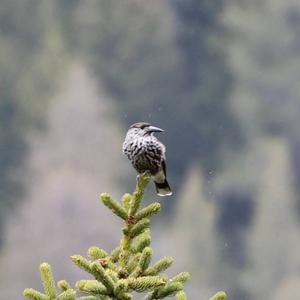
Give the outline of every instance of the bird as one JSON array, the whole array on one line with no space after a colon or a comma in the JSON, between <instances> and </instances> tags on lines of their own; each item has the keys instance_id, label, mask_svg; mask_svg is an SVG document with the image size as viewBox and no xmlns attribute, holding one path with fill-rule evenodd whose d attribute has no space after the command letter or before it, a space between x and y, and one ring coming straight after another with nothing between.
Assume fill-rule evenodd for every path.
<instances>
[{"instance_id":1,"label":"bird","mask_svg":"<svg viewBox=\"0 0 300 300\"><path fill-rule=\"evenodd\" d=\"M160 196L168 196L172 195L172 191L167 180L166 169L166 156L165 154L166 150L164 144L157 139L153 134L165 131L146 122L139 122L131 125L128 130L122 147L123 154L125 154L131 162L136 171L140 174L147 172L150 173L155 185L157 194Z\"/></svg>"}]
</instances>

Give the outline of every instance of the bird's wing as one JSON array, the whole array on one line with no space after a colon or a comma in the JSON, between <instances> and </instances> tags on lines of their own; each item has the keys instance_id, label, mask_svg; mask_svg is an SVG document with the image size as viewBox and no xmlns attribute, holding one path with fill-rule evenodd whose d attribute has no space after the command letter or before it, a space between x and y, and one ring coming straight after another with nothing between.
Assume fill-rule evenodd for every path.
<instances>
[{"instance_id":1,"label":"bird's wing","mask_svg":"<svg viewBox=\"0 0 300 300\"><path fill-rule=\"evenodd\" d=\"M166 176L166 163L164 158L162 161L162 167L164 175Z\"/></svg>"}]
</instances>

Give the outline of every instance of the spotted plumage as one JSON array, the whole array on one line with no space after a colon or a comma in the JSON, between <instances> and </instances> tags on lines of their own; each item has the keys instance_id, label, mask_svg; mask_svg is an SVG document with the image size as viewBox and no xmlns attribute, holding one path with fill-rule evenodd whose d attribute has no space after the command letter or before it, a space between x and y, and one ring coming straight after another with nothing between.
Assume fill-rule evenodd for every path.
<instances>
[{"instance_id":1,"label":"spotted plumage","mask_svg":"<svg viewBox=\"0 0 300 300\"><path fill-rule=\"evenodd\" d=\"M139 174L146 172L150 172L154 181L158 195L163 196L171 195L172 193L166 178L165 147L154 135L155 132L162 132L162 129L152 126L148 123L140 122L130 126L123 144L123 152L131 162L133 166Z\"/></svg>"}]
</instances>

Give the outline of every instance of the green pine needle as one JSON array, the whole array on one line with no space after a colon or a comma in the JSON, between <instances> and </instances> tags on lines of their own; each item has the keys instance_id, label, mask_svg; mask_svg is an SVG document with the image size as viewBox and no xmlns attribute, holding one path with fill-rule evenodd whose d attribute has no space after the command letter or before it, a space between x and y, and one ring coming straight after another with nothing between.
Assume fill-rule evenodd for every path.
<instances>
[{"instance_id":1,"label":"green pine needle","mask_svg":"<svg viewBox=\"0 0 300 300\"><path fill-rule=\"evenodd\" d=\"M171 266L174 260L170 257L164 257L152 266L146 270L144 274L147 275L156 275L165 270Z\"/></svg>"},{"instance_id":2,"label":"green pine needle","mask_svg":"<svg viewBox=\"0 0 300 300\"><path fill-rule=\"evenodd\" d=\"M119 280L115 287L114 294L117 298L122 298L122 296L126 291L127 293L128 287L128 282L126 280L120 279L122 280Z\"/></svg>"},{"instance_id":3,"label":"green pine needle","mask_svg":"<svg viewBox=\"0 0 300 300\"><path fill-rule=\"evenodd\" d=\"M132 199L132 196L129 194L127 193L123 195L122 200L124 208L126 211L127 213L129 210Z\"/></svg>"},{"instance_id":4,"label":"green pine needle","mask_svg":"<svg viewBox=\"0 0 300 300\"><path fill-rule=\"evenodd\" d=\"M128 285L129 288L135 291L140 292L146 291L154 288L159 287L165 284L166 283L166 279L164 277L156 276L143 276L145 277L133 278L131 277L127 279Z\"/></svg>"},{"instance_id":5,"label":"green pine needle","mask_svg":"<svg viewBox=\"0 0 300 300\"><path fill-rule=\"evenodd\" d=\"M147 269L150 263L153 252L151 248L149 247L145 247L143 251L139 262L139 267L141 271L141 274Z\"/></svg>"},{"instance_id":6,"label":"green pine needle","mask_svg":"<svg viewBox=\"0 0 300 300\"><path fill-rule=\"evenodd\" d=\"M100 265L102 264L96 263L95 262L91 264L91 268L97 280L101 281L105 287L106 287L108 292L110 293L114 290L115 286L115 284L112 278L106 273L104 268Z\"/></svg>"},{"instance_id":7,"label":"green pine needle","mask_svg":"<svg viewBox=\"0 0 300 300\"><path fill-rule=\"evenodd\" d=\"M157 299L161 299L175 294L183 289L183 284L179 282L170 282L161 288L157 290L156 297Z\"/></svg>"},{"instance_id":8,"label":"green pine needle","mask_svg":"<svg viewBox=\"0 0 300 300\"><path fill-rule=\"evenodd\" d=\"M23 295L29 299L36 300L50 300L49 296L47 296L33 289L29 288L28 288L24 290Z\"/></svg>"},{"instance_id":9,"label":"green pine needle","mask_svg":"<svg viewBox=\"0 0 300 300\"><path fill-rule=\"evenodd\" d=\"M176 300L187 300L187 298L186 294L183 290L181 292L180 290L177 294L176 292Z\"/></svg>"},{"instance_id":10,"label":"green pine needle","mask_svg":"<svg viewBox=\"0 0 300 300\"><path fill-rule=\"evenodd\" d=\"M76 288L80 290L80 291L92 293L92 294L107 295L108 293L107 289L103 284L96 280L81 280L76 283Z\"/></svg>"},{"instance_id":11,"label":"green pine needle","mask_svg":"<svg viewBox=\"0 0 300 300\"><path fill-rule=\"evenodd\" d=\"M105 206L106 206L113 211L112 212L124 220L127 220L128 217L125 208L117 201L111 198L111 196L106 193L102 193L100 196L101 199Z\"/></svg>"},{"instance_id":12,"label":"green pine needle","mask_svg":"<svg viewBox=\"0 0 300 300\"><path fill-rule=\"evenodd\" d=\"M90 262L86 259L80 255L74 255L70 257L72 258L71 259L75 265L76 265L80 268L89 273L93 273L92 272L90 265Z\"/></svg>"},{"instance_id":13,"label":"green pine needle","mask_svg":"<svg viewBox=\"0 0 300 300\"><path fill-rule=\"evenodd\" d=\"M141 256L141 253L137 253L137 254L132 257L132 258L128 263L127 270L128 274L130 274L138 267Z\"/></svg>"},{"instance_id":14,"label":"green pine needle","mask_svg":"<svg viewBox=\"0 0 300 300\"><path fill-rule=\"evenodd\" d=\"M221 291L217 293L208 300L226 300L227 298L227 296L225 292L223 291Z\"/></svg>"},{"instance_id":15,"label":"green pine needle","mask_svg":"<svg viewBox=\"0 0 300 300\"><path fill-rule=\"evenodd\" d=\"M70 289L68 290L67 290L60 294L55 300L76 300L76 294L75 290Z\"/></svg>"},{"instance_id":16,"label":"green pine needle","mask_svg":"<svg viewBox=\"0 0 300 300\"><path fill-rule=\"evenodd\" d=\"M102 249L98 247L93 246L88 249L88 255L94 260L95 260L107 257L108 255L108 253Z\"/></svg>"},{"instance_id":17,"label":"green pine needle","mask_svg":"<svg viewBox=\"0 0 300 300\"><path fill-rule=\"evenodd\" d=\"M183 272L181 273L180 273L173 278L172 279L173 282L179 282L183 284L184 283L190 279L190 274L187 272Z\"/></svg>"},{"instance_id":18,"label":"green pine needle","mask_svg":"<svg viewBox=\"0 0 300 300\"><path fill-rule=\"evenodd\" d=\"M115 248L111 253L111 261L114 263L116 263L119 259L120 252L120 248L119 246Z\"/></svg>"},{"instance_id":19,"label":"green pine needle","mask_svg":"<svg viewBox=\"0 0 300 300\"><path fill-rule=\"evenodd\" d=\"M161 207L160 203L156 202L149 205L138 212L136 214L136 220L138 221L144 218L148 218L155 214L156 214L160 211Z\"/></svg>"},{"instance_id":20,"label":"green pine needle","mask_svg":"<svg viewBox=\"0 0 300 300\"><path fill-rule=\"evenodd\" d=\"M138 180L137 182L136 189L132 196L131 205L129 210L129 214L130 216L134 216L138 210L140 206L144 193L144 191L149 182L151 178L151 175L147 173L145 173L138 176Z\"/></svg>"},{"instance_id":21,"label":"green pine needle","mask_svg":"<svg viewBox=\"0 0 300 300\"><path fill-rule=\"evenodd\" d=\"M47 263L43 263L40 265L40 269L41 277L43 283L45 294L51 298L49 299L54 299L56 296L56 291L55 282L52 273L51 266Z\"/></svg>"},{"instance_id":22,"label":"green pine needle","mask_svg":"<svg viewBox=\"0 0 300 300\"><path fill-rule=\"evenodd\" d=\"M137 237L136 245L132 249L134 253L138 253L143 251L143 249L150 246L151 242L150 230L149 229L145 229L144 232Z\"/></svg>"},{"instance_id":23,"label":"green pine needle","mask_svg":"<svg viewBox=\"0 0 300 300\"><path fill-rule=\"evenodd\" d=\"M64 280L62 280L58 282L57 285L62 291L67 291L65 290L71 289L71 288L68 282Z\"/></svg>"},{"instance_id":24,"label":"green pine needle","mask_svg":"<svg viewBox=\"0 0 300 300\"><path fill-rule=\"evenodd\" d=\"M122 300L132 300L132 295L129 293L122 293L124 294L119 295L119 299Z\"/></svg>"},{"instance_id":25,"label":"green pine needle","mask_svg":"<svg viewBox=\"0 0 300 300\"><path fill-rule=\"evenodd\" d=\"M149 228L150 224L150 220L148 218L144 218L135 224L130 230L129 235L131 238L132 239L142 233L145 229Z\"/></svg>"}]
</instances>

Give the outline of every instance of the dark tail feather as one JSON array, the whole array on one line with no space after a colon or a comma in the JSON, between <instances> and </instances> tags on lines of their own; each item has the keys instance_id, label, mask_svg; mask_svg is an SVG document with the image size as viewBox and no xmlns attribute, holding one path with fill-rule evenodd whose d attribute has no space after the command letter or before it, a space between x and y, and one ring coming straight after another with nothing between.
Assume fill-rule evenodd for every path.
<instances>
[{"instance_id":1,"label":"dark tail feather","mask_svg":"<svg viewBox=\"0 0 300 300\"><path fill-rule=\"evenodd\" d=\"M172 192L170 187L166 179L165 179L163 183L159 183L154 181L156 189L157 194L160 196L168 196L172 195Z\"/></svg>"}]
</instances>

